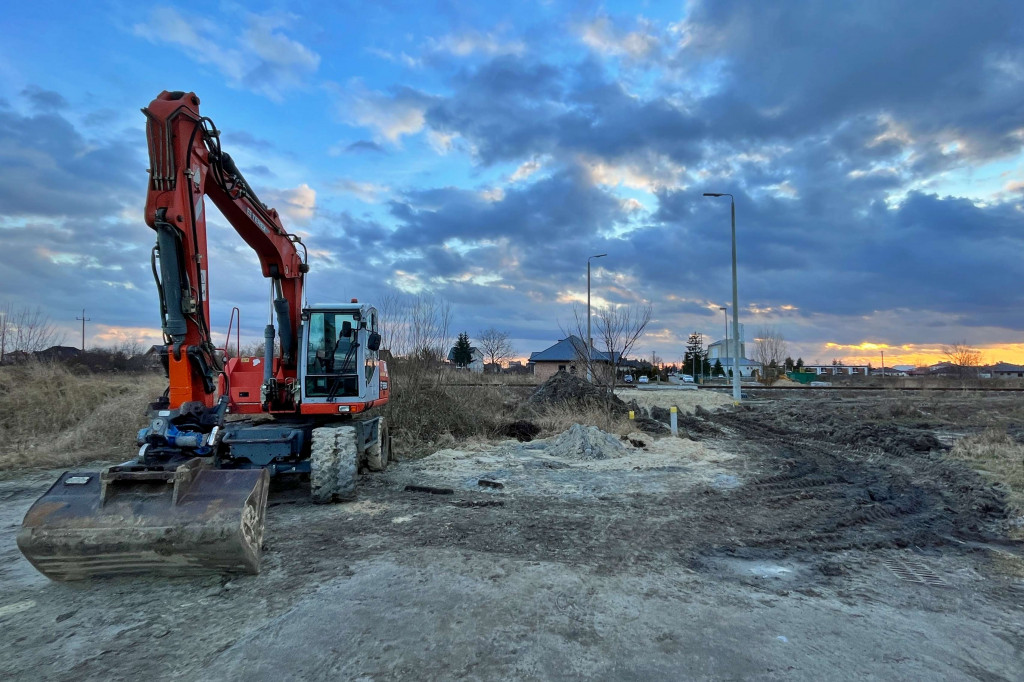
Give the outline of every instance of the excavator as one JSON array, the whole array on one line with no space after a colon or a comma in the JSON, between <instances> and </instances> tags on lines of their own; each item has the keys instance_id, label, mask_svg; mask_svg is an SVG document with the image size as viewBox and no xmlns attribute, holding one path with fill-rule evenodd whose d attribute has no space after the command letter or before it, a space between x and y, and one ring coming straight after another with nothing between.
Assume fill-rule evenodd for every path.
<instances>
[{"instance_id":1,"label":"excavator","mask_svg":"<svg viewBox=\"0 0 1024 682\"><path fill-rule=\"evenodd\" d=\"M344 304L303 305L308 252L299 237L286 231L277 211L262 204L220 143L220 131L199 112L199 98L192 92L164 91L144 109L150 164L145 219L157 238L150 259L159 297L163 344L156 347L168 380L168 390L149 405L148 425L138 432L138 453L129 461L97 471L66 471L28 511L16 540L21 552L38 570L54 581L137 574L177 576L215 572L257 574L260 564L270 479L279 476L308 478L314 503L352 500L360 471L383 471L391 457L391 441L384 418L377 413L390 397L388 365L378 357L381 341L377 309L353 299ZM268 284L268 314L262 356L247 357L215 346L211 333L208 273L213 266L207 246L205 199L209 198L244 241L255 251ZM240 313L234 308L229 324L239 346Z\"/></svg>"}]
</instances>

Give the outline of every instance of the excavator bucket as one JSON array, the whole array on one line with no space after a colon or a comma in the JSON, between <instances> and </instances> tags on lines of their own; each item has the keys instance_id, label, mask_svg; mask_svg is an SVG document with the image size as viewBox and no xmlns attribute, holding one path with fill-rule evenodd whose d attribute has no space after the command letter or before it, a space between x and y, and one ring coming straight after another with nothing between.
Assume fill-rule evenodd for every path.
<instances>
[{"instance_id":1,"label":"excavator bucket","mask_svg":"<svg viewBox=\"0 0 1024 682\"><path fill-rule=\"evenodd\" d=\"M135 575L190 575L212 573L258 573L270 476L264 469L238 470L214 470L197 457L170 471L127 465L96 472L67 472L28 510L16 542L22 552L35 567L52 580L72 580L104 576Z\"/></svg>"}]
</instances>

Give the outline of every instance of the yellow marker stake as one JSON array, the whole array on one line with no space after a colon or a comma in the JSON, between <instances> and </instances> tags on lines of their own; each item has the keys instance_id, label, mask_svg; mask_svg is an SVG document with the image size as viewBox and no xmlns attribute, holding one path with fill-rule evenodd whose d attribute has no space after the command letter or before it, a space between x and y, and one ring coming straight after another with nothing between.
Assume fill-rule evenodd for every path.
<instances>
[{"instance_id":1,"label":"yellow marker stake","mask_svg":"<svg viewBox=\"0 0 1024 682\"><path fill-rule=\"evenodd\" d=\"M671 432L673 436L678 436L677 416L678 408L675 406L670 406L670 422Z\"/></svg>"}]
</instances>

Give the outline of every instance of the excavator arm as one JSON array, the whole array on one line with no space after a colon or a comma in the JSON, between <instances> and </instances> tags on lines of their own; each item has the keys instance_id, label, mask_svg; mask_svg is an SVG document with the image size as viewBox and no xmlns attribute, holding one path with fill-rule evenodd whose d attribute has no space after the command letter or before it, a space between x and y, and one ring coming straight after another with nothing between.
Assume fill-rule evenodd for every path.
<instances>
[{"instance_id":1,"label":"excavator arm","mask_svg":"<svg viewBox=\"0 0 1024 682\"><path fill-rule=\"evenodd\" d=\"M208 276L210 265L204 200L208 196L259 258L264 276L271 280L271 297L280 328L279 369L294 376L306 266L298 251L301 241L284 230L277 212L260 202L231 159L220 148L219 133L209 119L199 115L199 99L192 93L164 91L144 110L151 166L144 220L157 234L151 262L158 288L169 386L167 395L150 404L150 425L139 433L140 452L134 460L99 471L66 472L28 511L16 541L27 559L47 576L59 580L143 573L177 575L215 571L256 573L259 565L269 480L267 469L224 470L216 468L216 454L230 400L228 373L224 373L224 393L217 397L219 376L224 370L211 338ZM269 409L286 391L278 391L267 361L263 389ZM268 360L275 335L272 322L265 333Z\"/></svg>"},{"instance_id":2,"label":"excavator arm","mask_svg":"<svg viewBox=\"0 0 1024 682\"><path fill-rule=\"evenodd\" d=\"M263 275L271 280L271 295L278 322L282 367L295 367L304 278L308 268L299 251L301 240L284 229L277 211L262 204L229 155L221 150L219 133L210 119L199 114L199 98L193 93L164 91L144 110L150 159L150 176L145 213L146 223L155 230L157 238L153 253L153 270L158 285L169 382L168 407L175 410L184 404L198 402L211 409L214 405L218 374L223 370L211 339L209 305L208 274L210 266L206 230L205 196L210 198L230 224L259 257ZM268 325L267 338L274 339L273 324Z\"/></svg>"}]
</instances>

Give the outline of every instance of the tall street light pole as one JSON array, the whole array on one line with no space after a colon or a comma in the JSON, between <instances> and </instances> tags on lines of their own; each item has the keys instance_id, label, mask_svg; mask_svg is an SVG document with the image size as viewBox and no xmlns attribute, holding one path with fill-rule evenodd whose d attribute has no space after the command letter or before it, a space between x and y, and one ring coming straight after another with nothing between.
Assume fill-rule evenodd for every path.
<instances>
[{"instance_id":1,"label":"tall street light pole","mask_svg":"<svg viewBox=\"0 0 1024 682\"><path fill-rule=\"evenodd\" d=\"M738 309L737 267L736 244L735 201L733 195L726 193L703 193L707 197L716 197L729 196L731 201L732 256L733 311L733 333L734 343L737 347L733 355L734 374L733 379L733 394L734 402L739 403L741 399L739 365L740 346L739 342Z\"/></svg>"},{"instance_id":2,"label":"tall street light pole","mask_svg":"<svg viewBox=\"0 0 1024 682\"><path fill-rule=\"evenodd\" d=\"M591 367L592 363L592 346L593 348L591 333L591 260L595 258L606 257L607 253L596 255L588 257L587 266L587 356L586 360L587 364L587 381L592 381Z\"/></svg>"}]
</instances>

